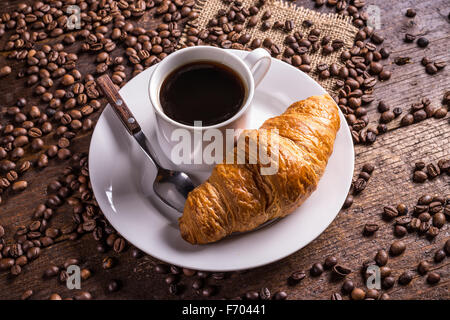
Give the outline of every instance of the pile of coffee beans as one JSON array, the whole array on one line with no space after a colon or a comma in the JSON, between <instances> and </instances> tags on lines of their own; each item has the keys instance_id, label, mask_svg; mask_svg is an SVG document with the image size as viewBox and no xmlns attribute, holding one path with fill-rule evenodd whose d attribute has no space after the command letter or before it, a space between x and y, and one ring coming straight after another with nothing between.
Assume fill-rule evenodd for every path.
<instances>
[{"instance_id":1,"label":"pile of coffee beans","mask_svg":"<svg viewBox=\"0 0 450 320\"><path fill-rule=\"evenodd\" d=\"M426 164L424 161L419 161L415 163L414 167L414 171L412 180L417 183L423 183L428 180L432 180L442 174L450 175L450 159L442 159L437 162L437 165L433 163Z\"/></svg>"},{"instance_id":2,"label":"pile of coffee beans","mask_svg":"<svg viewBox=\"0 0 450 320\"><path fill-rule=\"evenodd\" d=\"M365 0L353 0L349 1L339 0L313 0L316 7L321 7L325 5L328 7L335 7L336 12L346 16L351 16L353 19L353 24L359 28L365 26L368 18L368 14L364 11L360 11L366 4Z\"/></svg>"},{"instance_id":3,"label":"pile of coffee beans","mask_svg":"<svg viewBox=\"0 0 450 320\"><path fill-rule=\"evenodd\" d=\"M425 56L422 60L422 64L425 68L425 70L428 74L433 75L446 67L446 61L440 61L434 62ZM403 40L407 43L412 43L415 41L420 48L425 48L429 45L429 41L426 37L422 36L418 37L414 34L410 33L406 33ZM417 14L414 9L410 8L405 13L406 17L410 18L414 18Z\"/></svg>"},{"instance_id":4,"label":"pile of coffee beans","mask_svg":"<svg viewBox=\"0 0 450 320\"><path fill-rule=\"evenodd\" d=\"M437 74L439 71L443 70L446 66L446 62L444 61L433 61L433 60L426 57L425 57L421 60L421 64L425 67L426 74L427 73L431 75Z\"/></svg>"},{"instance_id":5,"label":"pile of coffee beans","mask_svg":"<svg viewBox=\"0 0 450 320\"><path fill-rule=\"evenodd\" d=\"M433 118L439 119L444 118L448 112L446 107L437 107L431 103L430 99L426 98L422 98L421 101L414 103L411 107L408 114L403 116L400 122L402 126L407 126L416 123L420 122L428 118L435 117Z\"/></svg>"},{"instance_id":6,"label":"pile of coffee beans","mask_svg":"<svg viewBox=\"0 0 450 320\"><path fill-rule=\"evenodd\" d=\"M346 1L328 1L326 5L335 6L337 11L353 17L353 23L360 29L356 36L354 46L347 50L343 50L344 42L340 39L332 39L328 36L321 36L321 30L314 27L312 22L308 20L303 21L302 27L308 29L307 34L297 29L293 21L271 21L272 14L269 10L264 10L265 0L259 0L252 6L246 9L241 1L224 0L229 5L228 9L220 9L216 16L209 21L206 29L202 30L194 24L188 29L186 46L191 46L205 44L226 48L248 50L261 47L266 49L272 56L277 57L307 73L315 71L321 80L336 78L337 95L333 97L345 115L352 129L352 135L355 143L361 143L372 144L376 139L377 134L386 132L383 128L379 129L375 126L368 127L369 119L365 105L369 104L374 100L373 93L374 87L378 81L386 81L390 79L391 72L385 69L381 61L388 58L390 54L389 50L385 48L378 49L377 45L383 44L384 38L371 27L366 26L367 14L359 11L366 2L352 0L348 6ZM259 26L263 30L274 29L287 34L284 42L287 48L282 52L281 48L269 38L261 39L252 39L246 30ZM343 65L320 63L312 71L310 54L319 52L324 56L341 50L341 61ZM326 1L317 1L318 7Z\"/></svg>"},{"instance_id":7,"label":"pile of coffee beans","mask_svg":"<svg viewBox=\"0 0 450 320\"><path fill-rule=\"evenodd\" d=\"M445 197L445 196L425 194L419 198L416 204L410 211L404 203L394 206L384 206L382 216L384 220L389 221L394 220L394 235L399 238L403 237L408 233L418 232L421 235L426 235L426 238L433 239L438 235L441 228L445 225L447 220L450 219L450 199Z\"/></svg>"},{"instance_id":8,"label":"pile of coffee beans","mask_svg":"<svg viewBox=\"0 0 450 320\"><path fill-rule=\"evenodd\" d=\"M26 86L32 88L34 96L27 98L19 98L15 103L1 109L0 142L0 203L29 187L25 174L30 169L42 170L54 161L70 161L60 178L49 183L47 193L47 200L36 208L31 222L18 228L11 239L6 239L4 228L0 227L0 270L8 270L13 277L19 275L31 261L39 257L43 248L50 246L56 241L74 240L89 232L98 243L98 252L105 252L110 248L119 254L128 248L128 243L107 223L94 198L89 179L87 154L73 153L74 138L92 131L99 113L105 104L95 84L95 76L108 72L117 86L122 86L131 77L163 59L175 49L181 36L181 25L198 17L198 13L193 10L194 0L119 1L55 1L46 0L25 4L19 4L15 12L1 14L0 19L0 38L5 39L3 50L7 51L11 65L0 66L0 78L5 81L24 78ZM51 226L51 221L56 211L66 203L73 208L72 223L59 228ZM135 23L149 10L162 21L156 28L146 29ZM68 19L70 5L77 5L80 9L81 19L79 28L72 29ZM67 275L64 266L50 265L45 273L46 278L56 276L63 282ZM81 54L87 60L86 52L95 65L93 73L82 73L78 66ZM93 296L87 292L80 292L73 299L89 299ZM83 280L89 278L92 273L87 269L82 269ZM27 299L33 294L32 290L26 290L22 298ZM114 263L105 258L104 266L113 267ZM57 293L49 298L62 299ZM121 287L112 285L113 291Z\"/></svg>"},{"instance_id":9,"label":"pile of coffee beans","mask_svg":"<svg viewBox=\"0 0 450 320\"><path fill-rule=\"evenodd\" d=\"M341 58L344 65L338 71L336 85L338 89L338 95L334 98L345 115L350 126L353 139L355 143L360 143L371 144L375 142L377 135L387 131L374 125L369 126L369 119L365 105L371 104L374 100L373 91L377 82L389 80L391 76L391 72L385 69L380 60L387 59L390 54L388 50L384 48L378 50L377 45L382 43L384 39L370 27L364 27L357 33L354 46L350 50L342 51Z\"/></svg>"}]
</instances>

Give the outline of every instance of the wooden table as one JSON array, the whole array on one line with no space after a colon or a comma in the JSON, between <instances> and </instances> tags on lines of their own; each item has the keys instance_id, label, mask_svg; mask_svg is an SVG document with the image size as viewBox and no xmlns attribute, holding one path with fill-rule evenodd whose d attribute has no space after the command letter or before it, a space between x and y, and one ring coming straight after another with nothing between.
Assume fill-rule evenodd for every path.
<instances>
[{"instance_id":1,"label":"wooden table","mask_svg":"<svg viewBox=\"0 0 450 320\"><path fill-rule=\"evenodd\" d=\"M329 272L315 278L309 276L296 286L289 286L286 280L294 270L308 270L314 262L322 262L326 256L333 255L354 270L359 270L363 261L373 258L379 248L387 249L394 239L392 223L382 221L381 212L384 205L404 203L411 207L423 193L450 195L450 177L444 174L434 180L419 184L411 183L412 167L416 161L435 162L450 155L450 125L448 116L444 119L429 119L417 124L402 128L395 122L389 125L391 130L377 139L372 146L356 146L355 177L364 163L373 163L376 168L366 190L358 196L350 209L342 211L324 233L305 248L278 262L252 270L228 274L224 280L209 279L208 283L218 285L218 291L214 298L229 298L243 294L248 290L258 290L262 287L268 287L272 293L284 289L291 299L329 299L333 292L339 292L342 282L330 281ZM419 101L423 97L429 98L434 104L439 105L445 91L450 89L449 67L434 76L427 75L419 61L425 56L450 62L450 25L447 17L449 8L447 0L398 1L368 0L369 4L378 5L381 11L382 33L386 38L385 45L392 49L391 60L398 56L410 56L413 63L403 66L392 64L386 67L394 72L391 81L377 84L375 92L377 100L371 105L369 115L373 120L379 117L376 107L378 101L383 100L389 104L407 111L412 103ZM156 274L153 270L158 261L148 256L138 259L131 257L131 249L118 255L112 251L102 254L96 253L96 243L90 234L73 241L62 239L43 251L38 259L26 266L20 276L13 278L6 272L0 273L0 299L19 299L25 289L30 288L34 291L33 299L46 299L55 292L69 298L75 294L54 279L44 280L42 276L45 269L51 263L61 265L67 258L74 257L81 259L83 267L89 268L94 276L82 282L82 290L89 291L97 299L167 299L180 298L195 299L199 298L190 287L193 278L183 276L181 283L187 288L177 297L169 294L164 275ZM34 208L45 201L47 183L60 175L67 164L63 161L51 160L49 166L43 170L32 169L24 176L30 185L25 192L11 196L0 207L0 224L4 226L9 237L13 235L17 227L30 222ZM415 270L419 261L432 258L436 249L441 248L449 236L449 222L432 242L414 233L407 235L404 239L408 246L405 253L399 257L390 258L389 265L397 278L406 269ZM432 266L442 275L439 285L429 286L424 276L418 276L406 287L397 284L388 291L392 299L450 299L450 261L448 257L443 262ZM9 82L0 80L1 107L12 105L18 97L31 97L30 91L24 88L24 80ZM425 49L402 42L406 30L427 35L430 45ZM59 227L70 222L72 212L68 206L63 206L52 221L52 225ZM73 152L88 152L91 133L86 133L77 137L73 146ZM379 223L381 227L374 237L363 237L362 232L364 224L370 222ZM123 285L122 290L109 295L104 288L109 279L119 279ZM119 265L109 270L103 270L100 263L105 256L118 257ZM418 13L413 25L404 14L408 7L414 7ZM362 287L362 280L359 272L355 271L348 277ZM8 1L0 11L10 11L18 1ZM313 1L303 0L296 3L313 9ZM87 61L79 68L85 72L93 70ZM156 25L157 21L143 17L148 27ZM4 54L0 59L0 65L4 64ZM320 11L331 11L324 6Z\"/></svg>"}]
</instances>

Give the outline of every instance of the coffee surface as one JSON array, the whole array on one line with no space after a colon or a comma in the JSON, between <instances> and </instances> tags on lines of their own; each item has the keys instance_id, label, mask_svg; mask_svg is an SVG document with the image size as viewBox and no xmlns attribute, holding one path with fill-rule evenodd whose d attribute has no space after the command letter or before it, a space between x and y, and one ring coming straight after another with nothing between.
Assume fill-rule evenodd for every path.
<instances>
[{"instance_id":1,"label":"coffee surface","mask_svg":"<svg viewBox=\"0 0 450 320\"><path fill-rule=\"evenodd\" d=\"M194 121L202 121L202 126L208 126L220 123L229 119L235 115L241 108L246 98L246 88L240 76L230 68L224 65L210 61L197 61L181 66L169 74L162 84L160 92L160 102L164 113L172 119L180 123L188 125L194 125Z\"/></svg>"}]
</instances>

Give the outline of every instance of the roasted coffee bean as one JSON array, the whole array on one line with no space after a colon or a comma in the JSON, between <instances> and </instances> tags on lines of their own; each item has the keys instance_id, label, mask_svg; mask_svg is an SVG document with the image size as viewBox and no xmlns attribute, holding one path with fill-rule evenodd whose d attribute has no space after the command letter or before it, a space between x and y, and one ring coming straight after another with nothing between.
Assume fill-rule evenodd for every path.
<instances>
[{"instance_id":1,"label":"roasted coffee bean","mask_svg":"<svg viewBox=\"0 0 450 320\"><path fill-rule=\"evenodd\" d=\"M440 276L437 272L430 272L427 277L427 282L432 285L437 284L440 280L441 277Z\"/></svg>"},{"instance_id":2,"label":"roasted coffee bean","mask_svg":"<svg viewBox=\"0 0 450 320\"><path fill-rule=\"evenodd\" d=\"M398 212L396 208L393 206L385 206L383 209L383 218L387 220L393 219L394 218L398 216Z\"/></svg>"},{"instance_id":3,"label":"roasted coffee bean","mask_svg":"<svg viewBox=\"0 0 450 320\"><path fill-rule=\"evenodd\" d=\"M368 300L370 299L377 300L379 297L379 292L375 289L368 289L366 294L366 298L364 299Z\"/></svg>"},{"instance_id":4,"label":"roasted coffee bean","mask_svg":"<svg viewBox=\"0 0 450 320\"><path fill-rule=\"evenodd\" d=\"M40 254L40 248L38 247L33 247L28 250L26 255L28 259L29 260L33 260L37 258Z\"/></svg>"},{"instance_id":5,"label":"roasted coffee bean","mask_svg":"<svg viewBox=\"0 0 450 320\"><path fill-rule=\"evenodd\" d=\"M405 251L406 247L405 243L403 241L399 240L397 240L392 243L390 247L390 254L394 256L397 256L401 254Z\"/></svg>"},{"instance_id":6,"label":"roasted coffee bean","mask_svg":"<svg viewBox=\"0 0 450 320\"><path fill-rule=\"evenodd\" d=\"M214 295L215 291L216 291L215 287L211 286L207 286L202 289L201 293L203 297L209 297L213 295Z\"/></svg>"},{"instance_id":7,"label":"roasted coffee bean","mask_svg":"<svg viewBox=\"0 0 450 320\"><path fill-rule=\"evenodd\" d=\"M74 258L70 258L66 259L63 265L66 270L70 265L77 265L81 262L78 259Z\"/></svg>"},{"instance_id":8,"label":"roasted coffee bean","mask_svg":"<svg viewBox=\"0 0 450 320\"><path fill-rule=\"evenodd\" d=\"M290 276L288 280L289 284L291 284L293 285L298 283L306 277L306 273L302 271L294 271Z\"/></svg>"},{"instance_id":9,"label":"roasted coffee bean","mask_svg":"<svg viewBox=\"0 0 450 320\"><path fill-rule=\"evenodd\" d=\"M393 287L395 283L395 278L392 276L386 276L382 281L382 286L385 290L389 289Z\"/></svg>"},{"instance_id":10,"label":"roasted coffee bean","mask_svg":"<svg viewBox=\"0 0 450 320\"><path fill-rule=\"evenodd\" d=\"M398 214L401 216L406 215L408 213L408 209L406 205L402 203L403 204L399 204L396 209L397 209Z\"/></svg>"},{"instance_id":11,"label":"roasted coffee bean","mask_svg":"<svg viewBox=\"0 0 450 320\"><path fill-rule=\"evenodd\" d=\"M269 48L273 45L273 41L269 38L265 38L263 42L263 46Z\"/></svg>"},{"instance_id":12,"label":"roasted coffee bean","mask_svg":"<svg viewBox=\"0 0 450 320\"><path fill-rule=\"evenodd\" d=\"M54 293L50 295L49 300L62 300L61 296L59 294L55 293Z\"/></svg>"},{"instance_id":13,"label":"roasted coffee bean","mask_svg":"<svg viewBox=\"0 0 450 320\"><path fill-rule=\"evenodd\" d=\"M421 261L418 266L417 269L417 270L420 275L424 275L430 270L431 266L427 261Z\"/></svg>"},{"instance_id":14,"label":"roasted coffee bean","mask_svg":"<svg viewBox=\"0 0 450 320\"><path fill-rule=\"evenodd\" d=\"M387 263L389 259L388 253L384 250L382 249L378 251L375 257L375 261L379 267L384 266L387 264Z\"/></svg>"},{"instance_id":15,"label":"roasted coffee bean","mask_svg":"<svg viewBox=\"0 0 450 320\"><path fill-rule=\"evenodd\" d=\"M412 18L416 16L416 11L414 9L411 8L407 9L407 10L405 14L406 16Z\"/></svg>"},{"instance_id":16,"label":"roasted coffee bean","mask_svg":"<svg viewBox=\"0 0 450 320\"><path fill-rule=\"evenodd\" d=\"M323 266L324 266L325 269L330 269L334 267L338 262L336 257L332 256L330 256L326 258Z\"/></svg>"},{"instance_id":17,"label":"roasted coffee bean","mask_svg":"<svg viewBox=\"0 0 450 320\"><path fill-rule=\"evenodd\" d=\"M381 47L380 52L382 59L387 59L390 55L390 51L386 48L382 48Z\"/></svg>"},{"instance_id":18,"label":"roasted coffee bean","mask_svg":"<svg viewBox=\"0 0 450 320\"><path fill-rule=\"evenodd\" d=\"M390 268L386 266L382 266L380 269L380 274L381 278L385 278L391 275L392 271L391 268Z\"/></svg>"},{"instance_id":19,"label":"roasted coffee bean","mask_svg":"<svg viewBox=\"0 0 450 320\"><path fill-rule=\"evenodd\" d=\"M440 249L437 251L436 252L434 256L434 261L437 263L441 262L445 259L446 255L444 250Z\"/></svg>"},{"instance_id":20,"label":"roasted coffee bean","mask_svg":"<svg viewBox=\"0 0 450 320\"><path fill-rule=\"evenodd\" d=\"M354 288L351 293L351 298L354 300L363 300L365 298L366 294L364 290L360 288Z\"/></svg>"},{"instance_id":21,"label":"roasted coffee bean","mask_svg":"<svg viewBox=\"0 0 450 320\"><path fill-rule=\"evenodd\" d=\"M429 179L433 179L437 177L440 173L440 171L439 167L432 163L426 166L428 177Z\"/></svg>"},{"instance_id":22,"label":"roasted coffee bean","mask_svg":"<svg viewBox=\"0 0 450 320\"><path fill-rule=\"evenodd\" d=\"M406 33L404 39L405 42L410 43L414 41L415 41L416 37L415 35L408 33Z\"/></svg>"},{"instance_id":23,"label":"roasted coffee bean","mask_svg":"<svg viewBox=\"0 0 450 320\"><path fill-rule=\"evenodd\" d=\"M444 214L440 212L437 212L433 217L433 225L438 228L442 228L444 225L446 221L446 218Z\"/></svg>"},{"instance_id":24,"label":"roasted coffee bean","mask_svg":"<svg viewBox=\"0 0 450 320\"><path fill-rule=\"evenodd\" d=\"M170 274L165 278L165 282L170 285L171 284L176 283L180 280L179 279L176 275L172 274Z\"/></svg>"},{"instance_id":25,"label":"roasted coffee bean","mask_svg":"<svg viewBox=\"0 0 450 320\"><path fill-rule=\"evenodd\" d=\"M64 75L61 82L64 86L68 86L72 85L75 81L74 77L72 75L68 74Z\"/></svg>"},{"instance_id":26,"label":"roasted coffee bean","mask_svg":"<svg viewBox=\"0 0 450 320\"><path fill-rule=\"evenodd\" d=\"M287 298L287 293L284 291L279 291L275 293L273 297L274 300L286 300Z\"/></svg>"},{"instance_id":27,"label":"roasted coffee bean","mask_svg":"<svg viewBox=\"0 0 450 320\"><path fill-rule=\"evenodd\" d=\"M344 294L348 294L351 293L354 288L355 287L353 282L352 281L347 279L347 280L344 281L341 289Z\"/></svg>"},{"instance_id":28,"label":"roasted coffee bean","mask_svg":"<svg viewBox=\"0 0 450 320\"><path fill-rule=\"evenodd\" d=\"M363 233L368 236L372 235L377 231L379 230L379 225L377 224L365 224L364 228Z\"/></svg>"},{"instance_id":29,"label":"roasted coffee bean","mask_svg":"<svg viewBox=\"0 0 450 320\"><path fill-rule=\"evenodd\" d=\"M400 275L398 279L398 281L401 285L405 285L409 284L412 280L414 275L413 272L410 271L406 271Z\"/></svg>"},{"instance_id":30,"label":"roasted coffee bean","mask_svg":"<svg viewBox=\"0 0 450 320\"><path fill-rule=\"evenodd\" d=\"M354 193L357 194L361 193L366 187L367 185L367 181L361 178L358 178L354 184Z\"/></svg>"},{"instance_id":31,"label":"roasted coffee bean","mask_svg":"<svg viewBox=\"0 0 450 320\"><path fill-rule=\"evenodd\" d=\"M351 273L353 271L347 267L340 265L335 265L333 268L333 273L338 276L340 277L344 277Z\"/></svg>"},{"instance_id":32,"label":"roasted coffee bean","mask_svg":"<svg viewBox=\"0 0 450 320\"><path fill-rule=\"evenodd\" d=\"M430 63L426 65L425 69L428 74L433 75L437 73L438 69L435 64L431 63Z\"/></svg>"},{"instance_id":33,"label":"roasted coffee bean","mask_svg":"<svg viewBox=\"0 0 450 320\"><path fill-rule=\"evenodd\" d=\"M386 111L384 112L383 112L380 118L380 122L384 123L388 123L392 121L395 117L395 116L394 112L390 111Z\"/></svg>"},{"instance_id":34,"label":"roasted coffee bean","mask_svg":"<svg viewBox=\"0 0 450 320\"><path fill-rule=\"evenodd\" d=\"M44 275L45 277L49 278L57 276L59 273L59 267L52 265L45 270Z\"/></svg>"},{"instance_id":35,"label":"roasted coffee bean","mask_svg":"<svg viewBox=\"0 0 450 320\"><path fill-rule=\"evenodd\" d=\"M426 232L426 236L431 239L435 238L439 233L439 228L430 225L427 231Z\"/></svg>"},{"instance_id":36,"label":"roasted coffee bean","mask_svg":"<svg viewBox=\"0 0 450 320\"><path fill-rule=\"evenodd\" d=\"M201 279L195 279L192 283L192 288L196 290L198 290L202 288L204 284L203 280Z\"/></svg>"},{"instance_id":37,"label":"roasted coffee bean","mask_svg":"<svg viewBox=\"0 0 450 320\"><path fill-rule=\"evenodd\" d=\"M413 175L413 181L418 183L422 183L426 181L428 177L427 175L428 174L423 171L415 171Z\"/></svg>"},{"instance_id":38,"label":"roasted coffee bean","mask_svg":"<svg viewBox=\"0 0 450 320\"><path fill-rule=\"evenodd\" d=\"M75 293L74 298L76 300L91 300L92 298L92 296L90 292L84 291L80 291Z\"/></svg>"},{"instance_id":39,"label":"roasted coffee bean","mask_svg":"<svg viewBox=\"0 0 450 320\"><path fill-rule=\"evenodd\" d=\"M169 271L168 266L164 264L157 264L154 269L156 273L163 274L167 274Z\"/></svg>"},{"instance_id":40,"label":"roasted coffee bean","mask_svg":"<svg viewBox=\"0 0 450 320\"><path fill-rule=\"evenodd\" d=\"M142 257L143 257L143 253L140 249L133 247L132 251L131 249L131 254L133 258L138 259Z\"/></svg>"},{"instance_id":41,"label":"roasted coffee bean","mask_svg":"<svg viewBox=\"0 0 450 320\"><path fill-rule=\"evenodd\" d=\"M18 192L25 190L27 188L28 184L26 181L18 181L13 183L12 188L13 191Z\"/></svg>"},{"instance_id":42,"label":"roasted coffee bean","mask_svg":"<svg viewBox=\"0 0 450 320\"><path fill-rule=\"evenodd\" d=\"M245 295L245 299L248 300L258 300L259 298L259 293L257 291L251 290L253 291L248 291Z\"/></svg>"},{"instance_id":43,"label":"roasted coffee bean","mask_svg":"<svg viewBox=\"0 0 450 320\"><path fill-rule=\"evenodd\" d=\"M316 263L311 267L310 271L311 275L317 277L315 276L319 276L323 273L324 269L322 264L320 263Z\"/></svg>"},{"instance_id":44,"label":"roasted coffee bean","mask_svg":"<svg viewBox=\"0 0 450 320\"><path fill-rule=\"evenodd\" d=\"M91 271L88 269L81 269L80 276L81 274L81 279L84 280L85 280L89 279L92 275Z\"/></svg>"},{"instance_id":45,"label":"roasted coffee bean","mask_svg":"<svg viewBox=\"0 0 450 320\"><path fill-rule=\"evenodd\" d=\"M444 251L446 252L447 256L450 256L450 239L448 240L447 240L444 246Z\"/></svg>"},{"instance_id":46,"label":"roasted coffee bean","mask_svg":"<svg viewBox=\"0 0 450 320\"><path fill-rule=\"evenodd\" d=\"M270 290L266 287L262 287L264 288L261 288L259 292L259 296L261 300L269 300L271 298L271 294Z\"/></svg>"},{"instance_id":47,"label":"roasted coffee bean","mask_svg":"<svg viewBox=\"0 0 450 320\"><path fill-rule=\"evenodd\" d=\"M445 61L437 61L434 63L434 67L435 66L437 70L441 70L445 68L447 64L446 63Z\"/></svg>"},{"instance_id":48,"label":"roasted coffee bean","mask_svg":"<svg viewBox=\"0 0 450 320\"><path fill-rule=\"evenodd\" d=\"M433 114L434 118L439 119L444 118L447 114L448 112L446 108L444 107L440 107L442 108L438 108Z\"/></svg>"},{"instance_id":49,"label":"roasted coffee bean","mask_svg":"<svg viewBox=\"0 0 450 320\"><path fill-rule=\"evenodd\" d=\"M33 290L29 289L25 291L24 292L21 297L21 300L28 300L33 294L34 293Z\"/></svg>"},{"instance_id":50,"label":"roasted coffee bean","mask_svg":"<svg viewBox=\"0 0 450 320\"><path fill-rule=\"evenodd\" d=\"M10 258L0 258L0 271L5 270L7 270L11 268L14 264L14 259Z\"/></svg>"},{"instance_id":51,"label":"roasted coffee bean","mask_svg":"<svg viewBox=\"0 0 450 320\"><path fill-rule=\"evenodd\" d=\"M395 236L401 238L399 237L403 237L407 234L407 230L406 227L400 225L396 225L394 228L394 232Z\"/></svg>"},{"instance_id":52,"label":"roasted coffee bean","mask_svg":"<svg viewBox=\"0 0 450 320\"><path fill-rule=\"evenodd\" d=\"M349 195L346 198L342 208L345 209L350 207L353 203L353 196Z\"/></svg>"},{"instance_id":53,"label":"roasted coffee bean","mask_svg":"<svg viewBox=\"0 0 450 320\"><path fill-rule=\"evenodd\" d=\"M111 257L105 257L102 262L102 268L106 270L106 269L110 269L114 267L116 263L115 259ZM158 273L161 273L157 271L156 270L156 269L154 270Z\"/></svg>"},{"instance_id":54,"label":"roasted coffee bean","mask_svg":"<svg viewBox=\"0 0 450 320\"><path fill-rule=\"evenodd\" d=\"M114 242L113 248L115 252L119 253L121 252L125 249L126 243L126 242L123 238L119 237Z\"/></svg>"},{"instance_id":55,"label":"roasted coffee bean","mask_svg":"<svg viewBox=\"0 0 450 320\"><path fill-rule=\"evenodd\" d=\"M107 285L107 291L110 292L115 292L119 290L120 286L120 285L119 281L115 280L110 280Z\"/></svg>"},{"instance_id":56,"label":"roasted coffee bean","mask_svg":"<svg viewBox=\"0 0 450 320\"><path fill-rule=\"evenodd\" d=\"M331 297L331 300L343 300L342 296L338 293L333 293Z\"/></svg>"},{"instance_id":57,"label":"roasted coffee bean","mask_svg":"<svg viewBox=\"0 0 450 320\"><path fill-rule=\"evenodd\" d=\"M257 39L255 39L251 42L250 47L254 49L261 47L262 44L261 40Z\"/></svg>"},{"instance_id":58,"label":"roasted coffee bean","mask_svg":"<svg viewBox=\"0 0 450 320\"><path fill-rule=\"evenodd\" d=\"M427 212L421 212L423 213L419 214L418 219L422 222L427 222L431 219L431 215Z\"/></svg>"}]
</instances>

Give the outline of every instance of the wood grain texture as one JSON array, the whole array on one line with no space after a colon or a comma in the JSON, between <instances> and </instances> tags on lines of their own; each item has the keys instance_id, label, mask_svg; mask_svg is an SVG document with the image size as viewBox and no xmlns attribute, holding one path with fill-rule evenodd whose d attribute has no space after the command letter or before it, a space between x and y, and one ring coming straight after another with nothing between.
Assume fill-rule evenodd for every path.
<instances>
[{"instance_id":1,"label":"wood grain texture","mask_svg":"<svg viewBox=\"0 0 450 320\"><path fill-rule=\"evenodd\" d=\"M448 115L443 119L431 119L406 127L399 127L397 120L389 124L390 131L379 137L372 146L356 146L355 177L364 163L374 163L376 168L366 190L356 198L352 208L342 211L324 233L303 249L282 260L260 268L230 274L223 280L208 279L208 283L219 286L215 298L230 298L267 286L273 293L279 290L286 290L289 299L329 299L332 293L340 290L343 281L331 281L328 271L315 279L309 276L296 286L289 286L286 280L294 270L309 270L313 263L322 261L331 254L355 271L349 276L358 286L362 286L362 279L358 271L363 261L373 258L379 248L387 249L394 239L392 223L382 222L381 215L383 205L404 203L411 207L423 193L450 195L450 176L443 175L422 184L411 183L412 168L415 161L435 162L450 155L450 124ZM450 52L448 48L450 37L450 25L447 19L448 0L415 0L399 1L367 0L368 4L378 5L381 10L382 33L386 38L384 45L392 49L391 57L410 56L413 63L403 66L391 64L386 67L394 72L390 81L377 84L375 91L376 99L368 109L372 122L380 117L376 110L377 101L383 100L394 107L402 107L405 113L412 103L419 101L424 96L438 106L445 91L450 89L449 67L433 76L427 75L420 61L424 55L450 63ZM100 255L95 250L96 242L89 234L78 240L72 241L62 239L43 251L38 259L27 265L19 277L13 279L8 273L0 272L0 299L19 299L25 289L30 288L35 292L32 299L47 299L54 291L66 298L75 294L53 279L43 281L42 274L49 264L61 264L69 257L81 258L82 267L90 268L94 276L82 283L82 289L91 292L96 299L201 299L190 287L194 277L182 277L181 282L186 289L177 297L170 295L163 275L152 272L158 261L148 256L138 259L132 258L130 249L120 255L111 251ZM17 228L30 222L34 208L46 200L46 185L52 180L60 176L68 162L52 159L49 166L42 170L32 169L23 176L29 183L28 189L21 193L3 195L4 201L0 206L0 224L5 226L7 237L11 238ZM414 233L407 235L403 240L409 245L403 255L390 259L388 264L397 278L404 270L415 270L418 263L423 259L432 260L434 254L450 237L448 221L437 237L431 241ZM393 299L450 299L450 260L448 256L442 263L432 265L441 275L440 284L432 286L427 284L424 276L418 276L407 286L397 285L387 291ZM18 81L12 74L0 81L1 108L11 105L19 97L34 99L30 89L24 89L24 79ZM431 42L425 50L403 42L403 35L406 30L425 33ZM66 204L58 209L50 224L56 227L61 227L71 222L71 209ZM87 132L78 135L73 141L72 152L88 152L91 133ZM380 229L373 237L363 237L362 232L364 224L369 222L380 223ZM107 294L105 288L109 279L119 279L124 287L114 294ZM101 269L101 260L107 256L118 257L119 264L110 270ZM83 56L78 67L84 72L94 72L93 58ZM404 15L406 8L416 8L418 13L413 24ZM155 26L158 22L146 16L138 22L148 27ZM1 7L0 12L9 11L20 1L8 1ZM298 0L298 4L312 8L314 3L310 0ZM50 136L45 139L46 145L55 139ZM0 57L0 66L5 63L3 53ZM321 11L332 11L324 6ZM76 51L77 44L70 51Z\"/></svg>"}]
</instances>

